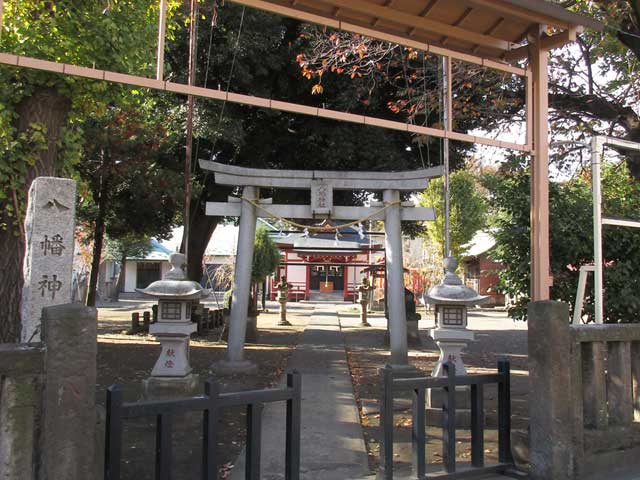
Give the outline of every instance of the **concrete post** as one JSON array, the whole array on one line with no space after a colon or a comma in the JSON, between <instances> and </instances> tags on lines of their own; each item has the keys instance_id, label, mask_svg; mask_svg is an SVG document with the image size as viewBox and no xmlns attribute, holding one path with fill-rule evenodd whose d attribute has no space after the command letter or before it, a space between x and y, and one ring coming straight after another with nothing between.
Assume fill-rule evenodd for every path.
<instances>
[{"instance_id":1,"label":"concrete post","mask_svg":"<svg viewBox=\"0 0 640 480\"><path fill-rule=\"evenodd\" d=\"M46 346L43 438L44 474L43 478L54 479L82 480L92 478L99 478L95 463L96 417L95 391L97 368L96 364L97 348L97 310L76 303L43 308L43 339Z\"/></svg>"},{"instance_id":2,"label":"concrete post","mask_svg":"<svg viewBox=\"0 0 640 480\"><path fill-rule=\"evenodd\" d=\"M253 257L257 216L255 206L245 200L257 201L259 194L259 189L251 186L245 186L243 190L243 196L240 219L233 288L232 306L230 316L227 354L227 358L213 366L217 371L245 371L257 368L252 363L244 359L244 346L247 327Z\"/></svg>"},{"instance_id":3,"label":"concrete post","mask_svg":"<svg viewBox=\"0 0 640 480\"><path fill-rule=\"evenodd\" d=\"M391 364L395 366L408 365L407 329L404 296L403 256L402 247L400 203L400 196L398 190L383 190L383 200L386 205L397 202L385 210L385 237L387 281L389 335L391 351Z\"/></svg>"},{"instance_id":4,"label":"concrete post","mask_svg":"<svg viewBox=\"0 0 640 480\"><path fill-rule=\"evenodd\" d=\"M528 338L530 390L533 396L529 401L530 417L530 448L531 454L530 475L533 480L569 480L575 478L575 454L573 446L572 388L571 369L568 361L571 357L571 344L569 308L567 304L553 301L537 301L529 304L528 311Z\"/></svg>"}]
</instances>

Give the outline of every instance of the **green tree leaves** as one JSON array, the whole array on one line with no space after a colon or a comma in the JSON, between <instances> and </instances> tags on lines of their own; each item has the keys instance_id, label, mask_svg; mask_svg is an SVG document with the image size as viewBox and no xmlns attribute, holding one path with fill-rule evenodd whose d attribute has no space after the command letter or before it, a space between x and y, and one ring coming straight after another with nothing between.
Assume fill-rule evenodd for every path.
<instances>
[{"instance_id":1,"label":"green tree leaves","mask_svg":"<svg viewBox=\"0 0 640 480\"><path fill-rule=\"evenodd\" d=\"M530 176L527 164L521 159L521 163L511 169L484 176L483 183L490 195L490 223L497 242L491 257L505 264L506 269L499 272L501 290L510 296L513 302L509 312L514 319L525 319L530 287ZM570 181L550 183L550 238L551 270L554 282L551 292L552 299L561 300L573 305L575 301L579 268L583 265L593 264L593 217L590 178L586 174ZM603 240L605 265L604 276L604 292L605 322L640 322L640 230L621 227L603 226ZM625 163L604 164L602 179L604 216L636 219L640 210L640 185L630 177ZM585 313L589 319L593 320L593 283L589 279L585 301Z\"/></svg>"},{"instance_id":2,"label":"green tree leaves","mask_svg":"<svg viewBox=\"0 0 640 480\"><path fill-rule=\"evenodd\" d=\"M483 228L485 224L486 207L484 198L478 190L478 184L473 174L463 169L450 174L450 241L452 254L459 258L461 250L461 246L469 242L477 231ZM420 205L435 208L437 215L435 222L428 222L426 228L427 236L439 249L444 254L444 182L442 177L429 181L429 186L420 196Z\"/></svg>"},{"instance_id":3,"label":"green tree leaves","mask_svg":"<svg viewBox=\"0 0 640 480\"><path fill-rule=\"evenodd\" d=\"M270 237L266 228L259 228L256 232L252 270L252 282L257 283L262 281L268 276L274 273L280 261L280 253L276 245Z\"/></svg>"}]
</instances>

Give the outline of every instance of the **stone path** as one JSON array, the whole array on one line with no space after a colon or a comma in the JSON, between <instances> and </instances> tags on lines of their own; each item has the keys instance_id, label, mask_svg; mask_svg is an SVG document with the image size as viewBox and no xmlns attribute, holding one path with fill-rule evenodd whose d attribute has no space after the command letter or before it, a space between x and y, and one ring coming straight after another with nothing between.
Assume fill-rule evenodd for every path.
<instances>
[{"instance_id":1,"label":"stone path","mask_svg":"<svg viewBox=\"0 0 640 480\"><path fill-rule=\"evenodd\" d=\"M317 306L288 365L288 370L297 369L302 375L301 480L337 480L362 479L369 475L368 459L348 368L344 341L335 307L327 305ZM270 480L284 479L285 408L282 402L265 407L263 419L262 463L261 479ZM244 451L240 456L230 476L232 480L244 479Z\"/></svg>"}]
</instances>

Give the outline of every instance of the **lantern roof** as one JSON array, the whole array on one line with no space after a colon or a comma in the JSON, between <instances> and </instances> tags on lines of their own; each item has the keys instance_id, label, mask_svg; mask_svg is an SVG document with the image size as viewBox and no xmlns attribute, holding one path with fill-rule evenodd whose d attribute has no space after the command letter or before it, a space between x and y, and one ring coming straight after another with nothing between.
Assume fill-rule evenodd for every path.
<instances>
[{"instance_id":1,"label":"lantern roof","mask_svg":"<svg viewBox=\"0 0 640 480\"><path fill-rule=\"evenodd\" d=\"M455 272L458 266L458 260L454 257L447 257L444 261L444 265L446 273L441 283L431 288L426 296L429 303L435 304L464 305L468 306L483 303L489 299L489 297L480 295L473 289L466 286Z\"/></svg>"},{"instance_id":2,"label":"lantern roof","mask_svg":"<svg viewBox=\"0 0 640 480\"><path fill-rule=\"evenodd\" d=\"M169 256L169 263L172 265L170 271L166 273L164 279L153 282L146 289L136 289L138 292L161 299L177 299L182 300L193 299L197 299L208 296L210 292L208 289L204 289L198 282L187 280L185 273L182 267L186 259L184 254L174 253Z\"/></svg>"}]
</instances>

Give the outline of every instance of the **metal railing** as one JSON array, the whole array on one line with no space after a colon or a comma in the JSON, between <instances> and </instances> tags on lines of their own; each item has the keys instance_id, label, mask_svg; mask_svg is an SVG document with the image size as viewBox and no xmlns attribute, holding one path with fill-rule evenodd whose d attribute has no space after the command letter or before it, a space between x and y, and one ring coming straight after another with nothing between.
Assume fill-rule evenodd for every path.
<instances>
[{"instance_id":1,"label":"metal railing","mask_svg":"<svg viewBox=\"0 0 640 480\"><path fill-rule=\"evenodd\" d=\"M452 479L492 473L501 473L513 468L510 439L511 424L510 377L510 363L505 360L499 360L497 374L480 374L456 376L454 363L448 363L443 367L446 377L394 378L393 368L387 365L381 371L381 430L380 471L382 479L393 480L394 461L394 395L399 391L413 390L412 421L412 474L418 479ZM426 405L425 398L427 389L444 389L442 412L443 413L442 460L444 473L427 473L426 450ZM471 467L456 474L456 387L469 386L471 399ZM498 384L498 464L485 466L484 455L484 388L485 384Z\"/></svg>"},{"instance_id":2,"label":"metal railing","mask_svg":"<svg viewBox=\"0 0 640 480\"><path fill-rule=\"evenodd\" d=\"M155 478L159 480L172 480L172 431L174 415L197 411L203 411L202 469L201 474L202 480L214 480L218 478L218 465L216 452L217 442L217 426L221 408L236 406L247 406L247 430L245 480L258 480L260 475L262 414L265 403L286 401L285 480L299 480L300 457L301 375L295 371L287 375L287 384L285 388L235 392L231 393L220 393L218 383L210 377L205 383L203 396L157 401L146 401L131 403L124 402L122 389L117 385L110 386L107 391L107 405L105 455L105 480L120 480L120 466L122 453L123 421L127 419L156 416L156 447Z\"/></svg>"}]
</instances>

